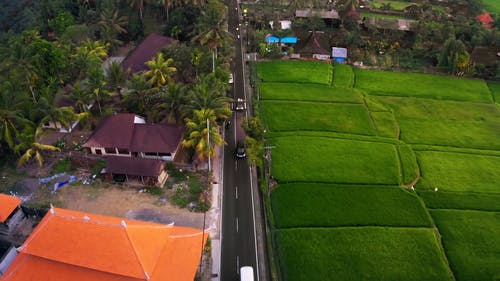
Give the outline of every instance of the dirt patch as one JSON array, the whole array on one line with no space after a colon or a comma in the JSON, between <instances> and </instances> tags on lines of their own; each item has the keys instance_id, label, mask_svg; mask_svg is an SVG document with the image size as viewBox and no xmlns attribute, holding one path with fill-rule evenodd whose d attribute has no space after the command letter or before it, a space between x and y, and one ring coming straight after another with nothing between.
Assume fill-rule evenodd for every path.
<instances>
[{"instance_id":1,"label":"dirt patch","mask_svg":"<svg viewBox=\"0 0 500 281\"><path fill-rule=\"evenodd\" d=\"M160 200L160 197L136 190L118 186L100 187L96 185L70 185L62 188L57 192L55 202L59 202L58 207L98 214L163 223L170 223L174 221L175 225L199 228L203 228L203 213L199 213L191 212L185 209L181 209L169 203L167 197L167 202Z\"/></svg>"}]
</instances>

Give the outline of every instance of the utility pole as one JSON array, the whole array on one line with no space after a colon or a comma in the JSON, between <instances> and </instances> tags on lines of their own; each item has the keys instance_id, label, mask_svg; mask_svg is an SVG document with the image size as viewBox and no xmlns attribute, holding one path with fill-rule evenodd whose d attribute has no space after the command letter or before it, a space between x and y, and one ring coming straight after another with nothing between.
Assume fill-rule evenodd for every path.
<instances>
[{"instance_id":1,"label":"utility pole","mask_svg":"<svg viewBox=\"0 0 500 281\"><path fill-rule=\"evenodd\" d=\"M209 174L211 170L211 163L210 146L210 130L209 119L207 118L207 137L208 153L208 170Z\"/></svg>"}]
</instances>

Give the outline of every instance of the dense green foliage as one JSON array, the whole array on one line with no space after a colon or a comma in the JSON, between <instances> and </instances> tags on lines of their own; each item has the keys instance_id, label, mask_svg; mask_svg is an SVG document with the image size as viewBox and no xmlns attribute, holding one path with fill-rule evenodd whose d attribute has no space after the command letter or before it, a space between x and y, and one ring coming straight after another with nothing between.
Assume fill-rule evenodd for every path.
<instances>
[{"instance_id":1,"label":"dense green foliage","mask_svg":"<svg viewBox=\"0 0 500 281\"><path fill-rule=\"evenodd\" d=\"M362 103L362 96L358 90L326 85L318 84L283 83L266 82L260 84L260 99L281 100L291 100L314 101L340 102L351 103Z\"/></svg>"},{"instance_id":2,"label":"dense green foliage","mask_svg":"<svg viewBox=\"0 0 500 281\"><path fill-rule=\"evenodd\" d=\"M441 253L433 230L429 228L399 228L377 227L343 227L339 228L309 228L287 229L278 231L277 235L284 251L280 251L282 263L281 268L287 281L345 280L361 281L376 280L413 280L417 281L426 280L452 280L451 273Z\"/></svg>"},{"instance_id":3,"label":"dense green foliage","mask_svg":"<svg viewBox=\"0 0 500 281\"><path fill-rule=\"evenodd\" d=\"M446 100L466 101L475 102L482 102L486 103L491 102L491 96L488 88L486 84L483 80L477 80L435 75L416 73L409 73L355 69L355 87L361 89L365 90L371 94L377 95L381 95L409 97L419 97Z\"/></svg>"},{"instance_id":4,"label":"dense green foliage","mask_svg":"<svg viewBox=\"0 0 500 281\"><path fill-rule=\"evenodd\" d=\"M313 83L330 85L332 80L332 65L326 62L310 61L265 61L258 63L258 75L262 82L279 82L302 83Z\"/></svg>"},{"instance_id":5,"label":"dense green foliage","mask_svg":"<svg viewBox=\"0 0 500 281\"><path fill-rule=\"evenodd\" d=\"M450 191L458 191L496 193L500 193L500 175L499 171L500 163L500 157L494 156L477 155L457 153L435 152L428 152L421 151L416 152L421 171L421 176L426 180L418 185L424 188L429 189L439 188L437 190Z\"/></svg>"},{"instance_id":6,"label":"dense green foliage","mask_svg":"<svg viewBox=\"0 0 500 281\"><path fill-rule=\"evenodd\" d=\"M418 198L413 194L398 187L391 186L387 187L379 186L349 186L307 183L279 185L272 193L272 203L276 226L280 228L301 227L355 226L408 226L431 227L430 217Z\"/></svg>"},{"instance_id":7,"label":"dense green foliage","mask_svg":"<svg viewBox=\"0 0 500 281\"><path fill-rule=\"evenodd\" d=\"M357 134L374 135L374 130L372 126L366 109L363 105L359 104L327 103L309 102L266 101L262 101L262 116L271 131L309 130L318 131L333 131Z\"/></svg>"},{"instance_id":8,"label":"dense green foliage","mask_svg":"<svg viewBox=\"0 0 500 281\"><path fill-rule=\"evenodd\" d=\"M424 201L426 206L431 209L450 209L473 210L491 211L500 212L500 194L490 193L462 192L453 192L441 191L437 192L433 191L419 191L418 193Z\"/></svg>"},{"instance_id":9,"label":"dense green foliage","mask_svg":"<svg viewBox=\"0 0 500 281\"><path fill-rule=\"evenodd\" d=\"M299 181L345 183L378 184L400 184L400 174L396 150L393 145L385 143L355 141L340 139L296 136L288 136L270 140L273 146L273 173L278 182L290 182Z\"/></svg>"},{"instance_id":10,"label":"dense green foliage","mask_svg":"<svg viewBox=\"0 0 500 281\"><path fill-rule=\"evenodd\" d=\"M494 212L470 211L446 210L433 210L431 213L442 236L443 245L455 277L457 281L482 280L497 280L500 276L500 235L500 212Z\"/></svg>"}]
</instances>

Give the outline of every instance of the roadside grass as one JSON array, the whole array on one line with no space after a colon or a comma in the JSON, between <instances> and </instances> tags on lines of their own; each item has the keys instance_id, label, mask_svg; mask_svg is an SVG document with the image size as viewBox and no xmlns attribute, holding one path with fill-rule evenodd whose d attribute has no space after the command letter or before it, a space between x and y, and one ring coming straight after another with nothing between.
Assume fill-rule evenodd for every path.
<instances>
[{"instance_id":1,"label":"roadside grass","mask_svg":"<svg viewBox=\"0 0 500 281\"><path fill-rule=\"evenodd\" d=\"M493 98L496 103L500 104L500 83L498 82L489 81L488 84L488 86L492 94ZM498 3L498 9L500 13L500 2L496 2L494 3Z\"/></svg>"},{"instance_id":2,"label":"roadside grass","mask_svg":"<svg viewBox=\"0 0 500 281\"><path fill-rule=\"evenodd\" d=\"M281 100L291 100L314 101L341 102L350 103L362 103L362 96L358 90L350 88L350 89L333 86L318 84L283 83L264 82L260 84L260 99Z\"/></svg>"},{"instance_id":3,"label":"roadside grass","mask_svg":"<svg viewBox=\"0 0 500 281\"><path fill-rule=\"evenodd\" d=\"M353 186L307 183L279 185L271 194L273 212L277 228L304 227L356 226L399 226L428 227L432 226L431 220L423 205L415 194L395 186Z\"/></svg>"},{"instance_id":4,"label":"roadside grass","mask_svg":"<svg viewBox=\"0 0 500 281\"><path fill-rule=\"evenodd\" d=\"M371 125L370 118L366 109L363 105L359 104L330 103L308 102L276 101L261 101L261 110L263 119L271 131L287 131L302 130L325 131L333 131L357 134L374 135L375 133L373 126Z\"/></svg>"},{"instance_id":5,"label":"roadside grass","mask_svg":"<svg viewBox=\"0 0 500 281\"><path fill-rule=\"evenodd\" d=\"M487 104L451 101L439 101L428 99L391 97L378 97L378 101L382 103L393 110L401 129L401 139L407 143L450 146L467 148L500 149L500 108L493 104Z\"/></svg>"},{"instance_id":6,"label":"roadside grass","mask_svg":"<svg viewBox=\"0 0 500 281\"><path fill-rule=\"evenodd\" d=\"M329 138L298 136L287 136L272 139L272 146L274 146L272 153L272 167L273 175L280 183L293 182L312 182L335 183L364 184L375 184L398 185L400 181L399 160L395 149L393 145L385 143L368 142Z\"/></svg>"},{"instance_id":7,"label":"roadside grass","mask_svg":"<svg viewBox=\"0 0 500 281\"><path fill-rule=\"evenodd\" d=\"M352 88L354 84L354 73L352 68L350 65L342 64L334 64L333 69L334 76L333 77L333 85L340 87L347 88Z\"/></svg>"},{"instance_id":8,"label":"roadside grass","mask_svg":"<svg viewBox=\"0 0 500 281\"><path fill-rule=\"evenodd\" d=\"M377 131L377 135L385 137L397 138L399 133L399 127L397 122L392 113L388 111L384 112L370 112L372 119Z\"/></svg>"},{"instance_id":9,"label":"roadside grass","mask_svg":"<svg viewBox=\"0 0 500 281\"><path fill-rule=\"evenodd\" d=\"M500 2L499 2L496 0L483 0L484 3L488 11L488 12L493 13L500 13Z\"/></svg>"},{"instance_id":10,"label":"roadside grass","mask_svg":"<svg viewBox=\"0 0 500 281\"><path fill-rule=\"evenodd\" d=\"M457 281L484 280L499 280L500 276L500 213L496 212L468 211L448 210L431 210L431 214L442 236L442 242L452 270Z\"/></svg>"},{"instance_id":11,"label":"roadside grass","mask_svg":"<svg viewBox=\"0 0 500 281\"><path fill-rule=\"evenodd\" d=\"M409 184L413 182L419 175L419 167L417 161L416 156L414 152L410 146L405 144L401 144L397 146L397 150L399 155L400 162L402 174L402 184Z\"/></svg>"},{"instance_id":12,"label":"roadside grass","mask_svg":"<svg viewBox=\"0 0 500 281\"><path fill-rule=\"evenodd\" d=\"M437 192L433 191L419 191L418 194L424 201L427 208L432 209L447 209L470 210L491 211L500 212L500 194L486 193L462 192L451 192L441 191Z\"/></svg>"},{"instance_id":13,"label":"roadside grass","mask_svg":"<svg viewBox=\"0 0 500 281\"><path fill-rule=\"evenodd\" d=\"M408 281L435 280L452 280L451 272L439 248L437 240L433 230L429 228L357 227L343 227L339 228L301 228L278 230L277 235L283 249L281 253L283 280L296 281L339 280L404 280Z\"/></svg>"},{"instance_id":14,"label":"roadside grass","mask_svg":"<svg viewBox=\"0 0 500 281\"><path fill-rule=\"evenodd\" d=\"M258 75L262 82L280 82L303 83L313 83L330 85L332 80L333 73L332 64L328 62L308 61L266 61L258 63Z\"/></svg>"},{"instance_id":15,"label":"roadside grass","mask_svg":"<svg viewBox=\"0 0 500 281\"><path fill-rule=\"evenodd\" d=\"M373 8L380 9L384 3L390 5L391 9L391 10L395 10L400 11L404 10L404 9L412 4L410 1L400 1L382 0L376 0L372 2L372 4Z\"/></svg>"},{"instance_id":16,"label":"roadside grass","mask_svg":"<svg viewBox=\"0 0 500 281\"><path fill-rule=\"evenodd\" d=\"M500 175L499 171L500 163L500 157L494 156L463 154L465 153L454 153L427 151L417 151L416 153L423 181L419 182L418 186L425 189L431 189L438 188L438 191L473 192L479 193L483 192L488 193L500 193Z\"/></svg>"},{"instance_id":17,"label":"roadside grass","mask_svg":"<svg viewBox=\"0 0 500 281\"><path fill-rule=\"evenodd\" d=\"M354 72L356 76L355 83L355 87L364 90L373 95L392 96L429 98L435 99L491 103L492 99L488 88L484 80L467 79L448 76L437 75L417 73L408 73L372 70L355 69Z\"/></svg>"}]
</instances>

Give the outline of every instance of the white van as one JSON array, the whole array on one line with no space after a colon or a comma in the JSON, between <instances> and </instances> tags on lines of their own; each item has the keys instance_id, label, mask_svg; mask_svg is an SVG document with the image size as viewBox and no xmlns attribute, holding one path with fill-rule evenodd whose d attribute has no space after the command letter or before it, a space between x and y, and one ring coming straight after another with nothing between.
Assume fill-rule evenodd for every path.
<instances>
[{"instance_id":1,"label":"white van","mask_svg":"<svg viewBox=\"0 0 500 281\"><path fill-rule=\"evenodd\" d=\"M240 268L240 281L254 281L254 276L253 267L249 266L244 266Z\"/></svg>"}]
</instances>

